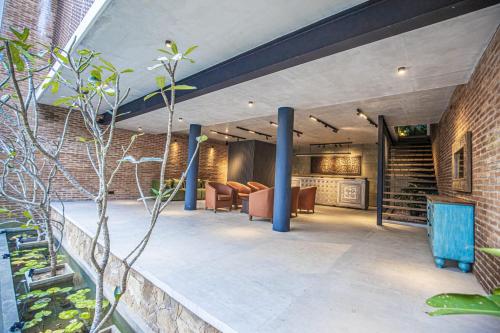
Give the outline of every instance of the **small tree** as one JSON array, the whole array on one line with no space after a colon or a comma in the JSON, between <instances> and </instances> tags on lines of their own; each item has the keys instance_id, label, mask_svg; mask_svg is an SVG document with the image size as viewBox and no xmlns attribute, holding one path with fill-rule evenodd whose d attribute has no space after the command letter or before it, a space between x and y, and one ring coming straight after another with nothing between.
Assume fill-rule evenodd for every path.
<instances>
[{"instance_id":1,"label":"small tree","mask_svg":"<svg viewBox=\"0 0 500 333\"><path fill-rule=\"evenodd\" d=\"M38 234L38 240L47 240L51 276L56 276L57 262L57 250L60 243L56 242L54 232L54 226L62 232L64 217L62 222L54 221L51 217L51 200L58 195L54 190L53 185L58 169L57 165L47 158L37 153L36 144L43 144L54 160L57 160L63 146L65 130L56 142L49 142L39 132L39 116L35 93L38 86L34 79L36 73L47 70L51 64L45 64L35 68L35 63L41 61L45 52L36 53L32 51L32 45L28 44L29 30L25 29L21 32L11 29L15 39L0 38L5 44L1 47L2 55L2 64L5 76L0 83L0 90L2 94L0 101L0 117L2 130L0 132L0 154L1 158L0 193L2 197L18 208L8 212L18 218L23 214L26 221L23 225L36 229Z\"/></svg>"},{"instance_id":2,"label":"small tree","mask_svg":"<svg viewBox=\"0 0 500 333\"><path fill-rule=\"evenodd\" d=\"M191 47L182 54L177 51L177 47L174 42L170 49L160 49L166 55L157 59L159 63L151 68L164 67L167 71L171 86L165 89L166 77L157 77L156 81L166 104L169 117L164 151L162 157L142 158L138 160L127 154L140 134L132 135L129 144L122 148L122 157L117 161L110 161L115 133L118 108L128 96L129 89L121 90L121 76L132 71L131 69L119 70L94 50L84 49L75 51L72 44L67 51L57 48L51 50L51 57L59 66L59 70L53 71L51 77L44 84L44 88L50 88L55 94L62 85L70 94L57 99L54 104L68 107L68 113L61 136L55 149L42 140L37 135L37 116L34 124L30 122L30 112L37 112L36 87L29 84L28 97L25 102L18 83L23 79L16 75L28 68L27 76L32 78L31 64L34 59L29 50L30 46L25 43L30 31L25 29L16 40L3 39L7 62L7 69L19 106L12 107L22 126L24 132L38 152L54 165L54 168L65 176L71 184L87 197L95 201L97 210L96 230L89 250L91 263L96 273L96 295L93 321L89 331L96 333L111 316L127 287L127 282L130 270L143 252L148 243L160 212L165 209L171 199L180 188L180 183L175 189L165 190L164 178L170 149L173 116L175 105L175 90L195 89L189 86L175 84L175 74L178 64L183 60L193 61L186 57L197 47ZM122 261L124 269L120 285L115 288L115 298L110 308L104 314L104 276L110 257L110 240L108 208L108 190L123 163L136 163L136 177L141 199L151 216L148 230L140 241ZM80 114L88 135L77 139L86 147L87 155L91 167L97 177L98 189L94 192L83 187L65 167L60 158L60 153L68 127L69 115L76 112ZM138 175L139 165L148 162L161 163L160 178L160 188L151 208L147 205L147 200L142 191ZM110 116L109 124L102 124L102 115L106 111ZM201 142L207 140L206 136L198 137L197 153ZM195 154L187 167L192 164ZM186 172L181 176L184 181Z\"/></svg>"}]
</instances>

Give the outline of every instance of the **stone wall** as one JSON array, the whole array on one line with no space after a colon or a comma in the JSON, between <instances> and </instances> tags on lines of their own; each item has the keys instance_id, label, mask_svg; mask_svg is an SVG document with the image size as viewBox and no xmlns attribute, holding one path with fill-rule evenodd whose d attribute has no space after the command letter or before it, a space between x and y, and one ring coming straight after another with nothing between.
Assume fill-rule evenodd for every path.
<instances>
[{"instance_id":1,"label":"stone wall","mask_svg":"<svg viewBox=\"0 0 500 333\"><path fill-rule=\"evenodd\" d=\"M437 127L433 128L433 146L439 193L454 196L475 202L475 242L476 248L485 247L493 247L500 248L500 34L498 30L484 53L468 83L458 87L453 94L449 108L443 115ZM468 131L472 131L472 193L457 192L452 190L452 143ZM474 273L484 288L490 290L500 285L500 259L476 251L476 262L474 266Z\"/></svg>"},{"instance_id":2,"label":"stone wall","mask_svg":"<svg viewBox=\"0 0 500 333\"><path fill-rule=\"evenodd\" d=\"M144 331L151 331L157 333L183 332L188 333L218 333L218 330L203 320L141 274L132 267L129 275L128 288L120 301L122 306L119 313L128 321L136 321L128 323L133 327L139 328ZM86 266L85 270L92 272L89 249L91 245L92 238L70 221L66 219L63 243L65 250L78 262ZM112 290L120 283L123 272L123 267L119 258L111 254L108 266L106 270L104 279L108 297L112 297ZM54 210L54 218L60 220L61 216ZM102 253L102 248L99 247L98 252Z\"/></svg>"},{"instance_id":3,"label":"stone wall","mask_svg":"<svg viewBox=\"0 0 500 333\"><path fill-rule=\"evenodd\" d=\"M378 155L377 145L371 144L355 144L351 146L352 156L362 156L361 177L367 177L369 190L369 206L376 207L376 193L377 189L376 185L377 181L377 153ZM302 156L300 157L294 156L293 161L293 169L292 171L293 175L307 175L311 173L311 157L306 157ZM325 152L329 152L326 149Z\"/></svg>"}]
</instances>

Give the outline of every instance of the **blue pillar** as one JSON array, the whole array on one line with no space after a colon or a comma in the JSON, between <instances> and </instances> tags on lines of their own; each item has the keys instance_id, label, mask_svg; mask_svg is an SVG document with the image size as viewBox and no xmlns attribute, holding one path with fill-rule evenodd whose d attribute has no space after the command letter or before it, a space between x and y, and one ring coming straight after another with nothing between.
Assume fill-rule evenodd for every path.
<instances>
[{"instance_id":1,"label":"blue pillar","mask_svg":"<svg viewBox=\"0 0 500 333\"><path fill-rule=\"evenodd\" d=\"M291 195L291 179L292 165L293 143L293 135L294 109L290 107L280 107L278 110L278 121L277 138L276 157L274 198L273 221L273 230L282 232L286 232L290 230L290 217Z\"/></svg>"},{"instance_id":2,"label":"blue pillar","mask_svg":"<svg viewBox=\"0 0 500 333\"><path fill-rule=\"evenodd\" d=\"M187 173L186 179L185 198L185 210L197 210L197 186L199 163L199 152L194 158L193 162ZM191 159L194 154L197 144L197 139L201 134L201 125L191 123L189 133L188 158L187 164Z\"/></svg>"}]
</instances>

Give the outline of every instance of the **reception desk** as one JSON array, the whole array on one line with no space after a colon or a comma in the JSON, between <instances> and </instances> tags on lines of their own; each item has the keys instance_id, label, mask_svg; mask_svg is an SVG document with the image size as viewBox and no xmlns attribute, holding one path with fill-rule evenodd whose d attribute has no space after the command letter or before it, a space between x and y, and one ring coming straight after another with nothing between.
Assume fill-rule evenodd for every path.
<instances>
[{"instance_id":1,"label":"reception desk","mask_svg":"<svg viewBox=\"0 0 500 333\"><path fill-rule=\"evenodd\" d=\"M319 176L307 175L309 176L292 176L292 186L308 187L313 186L317 187L316 200L316 204L363 209L367 209L368 203L367 181L366 178L349 178L349 179L337 177Z\"/></svg>"}]
</instances>

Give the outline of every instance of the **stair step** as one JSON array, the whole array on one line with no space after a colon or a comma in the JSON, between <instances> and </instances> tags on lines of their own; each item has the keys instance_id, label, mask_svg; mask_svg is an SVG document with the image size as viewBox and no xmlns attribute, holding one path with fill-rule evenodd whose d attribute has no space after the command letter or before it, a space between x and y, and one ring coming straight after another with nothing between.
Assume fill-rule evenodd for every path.
<instances>
[{"instance_id":1,"label":"stair step","mask_svg":"<svg viewBox=\"0 0 500 333\"><path fill-rule=\"evenodd\" d=\"M438 189L434 187L402 187L401 190L410 190L427 191L438 191Z\"/></svg>"},{"instance_id":2,"label":"stair step","mask_svg":"<svg viewBox=\"0 0 500 333\"><path fill-rule=\"evenodd\" d=\"M392 153L391 158L427 158L431 159L432 158L432 154L431 153L411 154L403 153L405 154L393 154Z\"/></svg>"},{"instance_id":3,"label":"stair step","mask_svg":"<svg viewBox=\"0 0 500 333\"><path fill-rule=\"evenodd\" d=\"M383 198L384 203L385 202L389 202L404 203L413 204L426 205L427 203L426 201L410 200L399 199L391 198Z\"/></svg>"},{"instance_id":4,"label":"stair step","mask_svg":"<svg viewBox=\"0 0 500 333\"><path fill-rule=\"evenodd\" d=\"M394 172L390 172L385 176L390 176L395 177L393 176L400 177L415 177L420 178L418 177L425 178L433 178L436 176L433 174L431 175L427 174L409 173L402 173Z\"/></svg>"},{"instance_id":5,"label":"stair step","mask_svg":"<svg viewBox=\"0 0 500 333\"><path fill-rule=\"evenodd\" d=\"M413 168L409 167L403 168L397 168L391 167L393 168L387 168L386 171L402 171L419 172L434 172L434 168Z\"/></svg>"},{"instance_id":6,"label":"stair step","mask_svg":"<svg viewBox=\"0 0 500 333\"><path fill-rule=\"evenodd\" d=\"M391 168L400 167L428 167L434 169L434 166L432 162L427 162L429 163L387 163L386 165Z\"/></svg>"},{"instance_id":7,"label":"stair step","mask_svg":"<svg viewBox=\"0 0 500 333\"><path fill-rule=\"evenodd\" d=\"M396 192L386 191L388 192L384 192L384 196L385 194L390 195L394 195L411 196L416 196L427 197L427 194L416 193L412 193Z\"/></svg>"},{"instance_id":8,"label":"stair step","mask_svg":"<svg viewBox=\"0 0 500 333\"><path fill-rule=\"evenodd\" d=\"M399 148L432 148L432 145L430 144L421 144L409 145L403 144L405 145L394 145L391 147L396 148L396 147Z\"/></svg>"},{"instance_id":9,"label":"stair step","mask_svg":"<svg viewBox=\"0 0 500 333\"><path fill-rule=\"evenodd\" d=\"M392 157L388 160L392 163L393 162L432 162L433 164L433 159L431 158L398 158Z\"/></svg>"},{"instance_id":10,"label":"stair step","mask_svg":"<svg viewBox=\"0 0 500 333\"><path fill-rule=\"evenodd\" d=\"M402 152L419 153L432 153L432 149L431 148L427 149L417 148L413 149L405 148L391 148L391 152Z\"/></svg>"},{"instance_id":11,"label":"stair step","mask_svg":"<svg viewBox=\"0 0 500 333\"><path fill-rule=\"evenodd\" d=\"M425 208L416 208L404 206L385 205L384 206L383 204L383 208L392 209L398 209L402 210L413 211L425 212L428 210Z\"/></svg>"},{"instance_id":12,"label":"stair step","mask_svg":"<svg viewBox=\"0 0 500 333\"><path fill-rule=\"evenodd\" d=\"M421 216L415 216L400 214L391 213L387 213L383 212L382 215L386 217L400 219L408 221L427 221L427 217Z\"/></svg>"}]
</instances>

